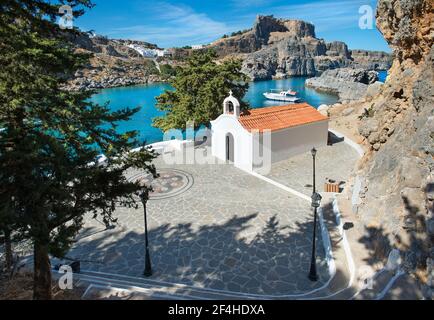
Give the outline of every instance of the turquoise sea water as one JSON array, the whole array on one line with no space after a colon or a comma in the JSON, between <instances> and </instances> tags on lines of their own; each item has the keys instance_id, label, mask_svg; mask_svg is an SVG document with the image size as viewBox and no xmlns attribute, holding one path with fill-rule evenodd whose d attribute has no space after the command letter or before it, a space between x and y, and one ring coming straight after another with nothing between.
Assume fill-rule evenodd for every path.
<instances>
[{"instance_id":1,"label":"turquoise sea water","mask_svg":"<svg viewBox=\"0 0 434 320\"><path fill-rule=\"evenodd\" d=\"M157 142L163 140L163 133L160 129L152 127L152 119L163 114L155 108L155 98L166 90L171 89L170 85L162 83L147 85L106 89L93 96L91 100L96 103L102 104L108 101L111 108L114 111L127 107L141 107L140 111L129 121L120 123L118 128L120 132L135 130L139 131L139 139L148 143ZM249 102L252 108L258 108L286 104L273 101L268 101L263 97L263 93L271 89L291 89L297 91L300 98L311 105L317 107L322 104L333 104L339 100L336 96L327 94L319 93L312 89L305 88L304 84L306 79L305 77L296 77L291 79L263 81L250 83L250 88L245 97L245 101ZM384 81L387 72L380 72L380 80Z\"/></svg>"},{"instance_id":2,"label":"turquoise sea water","mask_svg":"<svg viewBox=\"0 0 434 320\"><path fill-rule=\"evenodd\" d=\"M388 71L380 71L378 72L379 74L379 81L384 83L386 80L388 73Z\"/></svg>"},{"instance_id":3,"label":"turquoise sea water","mask_svg":"<svg viewBox=\"0 0 434 320\"><path fill-rule=\"evenodd\" d=\"M245 100L250 103L252 108L258 108L279 105L283 105L288 104L284 102L272 101L265 99L263 93L272 89L293 90L298 92L297 96L304 101L317 108L322 104L332 104L337 102L337 96L317 92L304 86L306 77L295 77L290 79L280 80L260 81L251 83L249 90L245 97Z\"/></svg>"},{"instance_id":4,"label":"turquoise sea water","mask_svg":"<svg viewBox=\"0 0 434 320\"><path fill-rule=\"evenodd\" d=\"M128 107L141 107L140 111L135 114L130 121L120 122L118 128L119 132L138 130L139 136L140 141L145 141L149 143L157 142L163 140L163 134L160 129L152 127L152 119L165 113L155 109L156 99L154 99L166 90L171 89L170 85L162 83L158 84L104 89L92 97L92 102L102 104L108 101L110 108L114 111Z\"/></svg>"}]
</instances>

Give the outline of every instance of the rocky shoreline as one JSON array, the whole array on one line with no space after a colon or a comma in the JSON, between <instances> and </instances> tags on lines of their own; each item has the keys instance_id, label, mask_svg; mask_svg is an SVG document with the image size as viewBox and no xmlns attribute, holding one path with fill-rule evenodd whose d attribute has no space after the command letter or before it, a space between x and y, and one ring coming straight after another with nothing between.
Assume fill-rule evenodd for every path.
<instances>
[{"instance_id":1,"label":"rocky shoreline","mask_svg":"<svg viewBox=\"0 0 434 320\"><path fill-rule=\"evenodd\" d=\"M157 59L149 58L142 56L138 51L131 48L132 45L151 50L159 50L158 46L146 42L138 41L110 39L100 36L94 36L90 34L82 32L70 35L70 41L76 46L76 52L91 54L91 58L88 65L76 72L73 78L69 79L66 89L78 91L83 90L91 90L117 87L138 85L151 83L162 82L166 80L159 70L159 65Z\"/></svg>"},{"instance_id":2,"label":"rocky shoreline","mask_svg":"<svg viewBox=\"0 0 434 320\"><path fill-rule=\"evenodd\" d=\"M305 21L277 19L272 16L258 16L252 29L237 33L233 36L220 39L200 50L215 50L220 60L231 58L241 59L243 63L242 71L253 81L280 79L296 76L316 76L330 69L351 68L370 70L387 70L391 67L392 55L383 52L360 50L350 50L344 42L336 41L328 43L321 39L316 38L315 26ZM109 39L105 37L91 35L87 33L79 33L70 39L76 45L77 51L93 54L90 64L77 73L68 83L67 90L79 90L98 89L161 82L166 80L159 69L158 61L173 65L181 65L186 58L193 53L193 49L179 48L169 49L171 55L163 58L153 59L144 57L130 47L133 45L148 49L159 49L157 45L139 41Z\"/></svg>"},{"instance_id":3,"label":"rocky shoreline","mask_svg":"<svg viewBox=\"0 0 434 320\"><path fill-rule=\"evenodd\" d=\"M109 75L101 78L85 77L79 77L68 84L66 88L68 90L78 91L87 90L93 90L133 86L168 82L164 79L157 75L152 75L145 77L126 75L128 76Z\"/></svg>"},{"instance_id":4,"label":"rocky shoreline","mask_svg":"<svg viewBox=\"0 0 434 320\"><path fill-rule=\"evenodd\" d=\"M319 91L338 95L341 102L346 103L363 99L368 94L372 96L376 95L384 84L378 81L378 73L375 71L368 71L363 69L343 68L338 68L340 69L326 70L321 76L307 79L305 84L307 88L312 88Z\"/></svg>"}]
</instances>

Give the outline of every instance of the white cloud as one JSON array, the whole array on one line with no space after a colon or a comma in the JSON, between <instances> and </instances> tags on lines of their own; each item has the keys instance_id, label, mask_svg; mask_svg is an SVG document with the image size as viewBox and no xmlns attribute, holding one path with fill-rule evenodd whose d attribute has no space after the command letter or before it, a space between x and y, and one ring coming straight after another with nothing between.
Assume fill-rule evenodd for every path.
<instances>
[{"instance_id":1,"label":"white cloud","mask_svg":"<svg viewBox=\"0 0 434 320\"><path fill-rule=\"evenodd\" d=\"M338 30L349 29L358 27L359 11L360 6L365 5L371 5L375 9L376 0L329 0L325 1L315 0L307 2L295 4L268 6L258 13L265 15L273 15L280 18L289 19L295 19L302 20L313 23L319 32ZM253 22L257 13L251 13L246 10L247 14L241 14L237 16L237 20L244 23Z\"/></svg>"},{"instance_id":2,"label":"white cloud","mask_svg":"<svg viewBox=\"0 0 434 320\"><path fill-rule=\"evenodd\" d=\"M262 6L269 5L274 1L270 0L231 0L231 4L234 8L239 9L249 8L251 9L253 7L258 7Z\"/></svg>"},{"instance_id":3,"label":"white cloud","mask_svg":"<svg viewBox=\"0 0 434 320\"><path fill-rule=\"evenodd\" d=\"M106 35L113 36L120 36L128 38L152 42L164 47L176 45L198 44L207 43L219 37L228 32L233 31L227 24L212 19L205 14L196 12L190 7L183 5L175 5L164 2L159 3L154 3L146 8L148 15L154 17L146 23L132 26L117 28L110 30Z\"/></svg>"},{"instance_id":4,"label":"white cloud","mask_svg":"<svg viewBox=\"0 0 434 320\"><path fill-rule=\"evenodd\" d=\"M317 31L323 32L321 31L339 30L353 28L358 26L359 14L359 10L360 6L368 4L369 5L375 4L375 1L371 0L333 0L331 1L317 1L301 4L287 5L270 8L269 11L274 12L282 17L300 19L314 23Z\"/></svg>"},{"instance_id":5,"label":"white cloud","mask_svg":"<svg viewBox=\"0 0 434 320\"><path fill-rule=\"evenodd\" d=\"M279 18L304 20L314 24L317 32L339 31L358 27L359 7L367 4L375 7L376 0L329 0L325 1L317 0L295 4L279 5L273 0L231 0L232 10L228 10L227 15L232 14L233 18L222 21L218 21L203 13L196 11L187 5L179 4L172 4L167 2L141 1L135 10L145 13L146 19L143 23L138 23L123 27L113 28L106 33L109 36L127 38L152 42L162 47L166 47L208 43L218 38L224 34L251 27L257 14L272 14ZM256 10L254 6L262 8Z\"/></svg>"}]
</instances>

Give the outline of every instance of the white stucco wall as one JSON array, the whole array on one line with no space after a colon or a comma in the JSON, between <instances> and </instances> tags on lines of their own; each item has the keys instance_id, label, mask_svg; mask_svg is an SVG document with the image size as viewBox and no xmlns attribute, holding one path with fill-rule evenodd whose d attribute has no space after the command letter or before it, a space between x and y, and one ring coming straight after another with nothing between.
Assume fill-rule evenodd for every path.
<instances>
[{"instance_id":1,"label":"white stucco wall","mask_svg":"<svg viewBox=\"0 0 434 320\"><path fill-rule=\"evenodd\" d=\"M254 164L261 164L261 166L266 166L279 161L285 160L293 156L310 151L313 147L318 148L327 145L328 137L328 120L299 126L276 131L270 133L271 138L259 138L258 133L251 133L245 130L234 115L224 114L217 119L211 122L212 128L212 155L222 161L226 161L226 137L229 132L234 138L234 165L238 168L249 171L262 169ZM254 139L259 139L259 143L254 143ZM269 142L271 139L271 149Z\"/></svg>"},{"instance_id":2,"label":"white stucco wall","mask_svg":"<svg viewBox=\"0 0 434 320\"><path fill-rule=\"evenodd\" d=\"M228 114L224 114L211 123L212 129L212 152L213 156L223 161L226 161L226 137L228 133L231 133L234 138L234 165L239 168L244 170L251 171L252 169L252 139L251 134L242 127L237 118L233 115Z\"/></svg>"},{"instance_id":3,"label":"white stucco wall","mask_svg":"<svg viewBox=\"0 0 434 320\"><path fill-rule=\"evenodd\" d=\"M314 147L318 148L327 145L328 137L328 120L325 121L313 123L272 132L271 135L271 162L273 163L287 159L298 154L309 152ZM258 155L258 152L254 152L254 159L257 164L261 161L257 159Z\"/></svg>"}]
</instances>

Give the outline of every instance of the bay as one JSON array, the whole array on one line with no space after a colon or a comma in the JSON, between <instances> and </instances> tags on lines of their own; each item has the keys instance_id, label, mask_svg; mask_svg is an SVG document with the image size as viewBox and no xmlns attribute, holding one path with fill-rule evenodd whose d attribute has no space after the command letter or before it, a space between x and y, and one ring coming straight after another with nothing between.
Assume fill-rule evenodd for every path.
<instances>
[{"instance_id":1,"label":"bay","mask_svg":"<svg viewBox=\"0 0 434 320\"><path fill-rule=\"evenodd\" d=\"M102 104L109 102L110 109L114 111L127 107L140 107L140 111L133 116L131 120L120 123L118 128L119 132L123 132L135 130L139 132L139 140L148 143L153 143L163 140L163 132L159 129L152 126L152 118L165 114L155 108L156 97L166 90L170 90L171 86L166 83L158 83L154 84L106 89L101 90L91 98L91 102ZM278 102L266 100L263 93L272 89L293 90L297 91L300 98L316 108L323 104L333 104L338 101L338 97L330 94L320 93L312 89L306 88L304 84L307 77L294 77L289 79L279 80L274 80L254 82L250 83L250 87L244 99L250 104L252 108L259 108L286 104ZM384 82L387 72L380 72L380 81Z\"/></svg>"}]
</instances>

